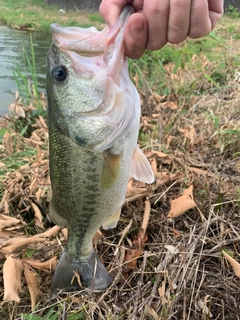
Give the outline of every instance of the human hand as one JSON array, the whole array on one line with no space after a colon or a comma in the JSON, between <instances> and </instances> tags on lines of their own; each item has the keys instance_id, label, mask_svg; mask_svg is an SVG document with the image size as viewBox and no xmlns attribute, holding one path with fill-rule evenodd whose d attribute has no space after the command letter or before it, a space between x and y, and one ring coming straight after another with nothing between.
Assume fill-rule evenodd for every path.
<instances>
[{"instance_id":1,"label":"human hand","mask_svg":"<svg viewBox=\"0 0 240 320\"><path fill-rule=\"evenodd\" d=\"M174 44L184 41L188 36L192 38L199 38L211 32L223 13L223 0L102 0L100 7L100 12L107 23L111 26L116 21L122 9L125 5L130 4L134 7L135 13L131 15L128 21L125 32L125 41L126 47L125 54L131 58L136 59L143 55L145 49L154 50L160 49L168 42Z\"/></svg>"}]
</instances>

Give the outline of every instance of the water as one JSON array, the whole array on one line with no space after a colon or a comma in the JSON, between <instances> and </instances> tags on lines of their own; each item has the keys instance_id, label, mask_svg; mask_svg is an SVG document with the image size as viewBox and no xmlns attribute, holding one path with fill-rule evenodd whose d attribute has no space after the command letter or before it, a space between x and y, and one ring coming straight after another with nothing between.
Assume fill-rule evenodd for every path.
<instances>
[{"instance_id":1,"label":"water","mask_svg":"<svg viewBox=\"0 0 240 320\"><path fill-rule=\"evenodd\" d=\"M23 46L30 54L30 32L17 30L12 29L6 26L0 26L0 115L5 115L8 111L8 107L11 103L15 101L15 94L17 89L17 85L14 79L13 75L13 71L18 61L20 68L23 63ZM37 72L38 80L39 91L45 91L46 58L47 52L50 46L51 42L50 38L38 33L34 32L32 34L35 54L36 68ZM23 71L24 67L20 70Z\"/></svg>"}]
</instances>

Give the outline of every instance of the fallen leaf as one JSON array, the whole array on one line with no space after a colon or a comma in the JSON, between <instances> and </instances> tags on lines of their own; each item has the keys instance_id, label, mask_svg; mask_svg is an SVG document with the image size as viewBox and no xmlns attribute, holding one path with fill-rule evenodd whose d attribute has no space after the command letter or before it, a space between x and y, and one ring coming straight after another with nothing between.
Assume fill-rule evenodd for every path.
<instances>
[{"instance_id":1,"label":"fallen leaf","mask_svg":"<svg viewBox=\"0 0 240 320\"><path fill-rule=\"evenodd\" d=\"M177 102L167 101L163 103L161 103L161 106L165 106L171 109L171 110L175 110L178 109L178 105Z\"/></svg>"},{"instance_id":2,"label":"fallen leaf","mask_svg":"<svg viewBox=\"0 0 240 320\"><path fill-rule=\"evenodd\" d=\"M6 165L2 162L0 162L0 169L5 169L6 167Z\"/></svg>"},{"instance_id":3,"label":"fallen leaf","mask_svg":"<svg viewBox=\"0 0 240 320\"><path fill-rule=\"evenodd\" d=\"M203 170L199 168L193 167L189 167L189 171L193 172L199 175L207 176L211 177L214 175L209 172L205 170Z\"/></svg>"},{"instance_id":4,"label":"fallen leaf","mask_svg":"<svg viewBox=\"0 0 240 320\"><path fill-rule=\"evenodd\" d=\"M133 240L131 249L126 251L125 258L123 259L127 262L126 267L127 271L131 270L135 270L137 267L137 259L141 256L143 252L144 244L147 240L148 238L146 232L148 226L150 215L151 206L150 203L149 199L146 199L145 203L145 207L143 219L141 228L136 238Z\"/></svg>"},{"instance_id":5,"label":"fallen leaf","mask_svg":"<svg viewBox=\"0 0 240 320\"><path fill-rule=\"evenodd\" d=\"M24 265L24 274L30 295L31 299L31 308L33 312L35 308L37 303L37 299L41 292L39 286L40 288L40 281L38 277L36 272L32 270L26 265Z\"/></svg>"},{"instance_id":6,"label":"fallen leaf","mask_svg":"<svg viewBox=\"0 0 240 320\"><path fill-rule=\"evenodd\" d=\"M141 227L144 231L145 234L149 223L150 215L151 207L150 200L147 198L145 202L145 208L143 218L142 225Z\"/></svg>"},{"instance_id":7,"label":"fallen leaf","mask_svg":"<svg viewBox=\"0 0 240 320\"><path fill-rule=\"evenodd\" d=\"M223 255L227 260L233 268L234 271L237 277L238 276L240 279L240 263L239 263L233 258L224 251L222 250Z\"/></svg>"},{"instance_id":8,"label":"fallen leaf","mask_svg":"<svg viewBox=\"0 0 240 320\"><path fill-rule=\"evenodd\" d=\"M194 127L193 127L189 125L188 124L185 128L181 129L179 127L179 131L183 133L184 137L183 145L187 144L186 143L186 140L189 139L191 147L192 146L194 145L194 142L196 134Z\"/></svg>"},{"instance_id":9,"label":"fallen leaf","mask_svg":"<svg viewBox=\"0 0 240 320\"><path fill-rule=\"evenodd\" d=\"M156 151L148 151L144 153L146 157L149 157L155 155L159 158L170 158L170 157L169 155L162 152Z\"/></svg>"},{"instance_id":10,"label":"fallen leaf","mask_svg":"<svg viewBox=\"0 0 240 320\"><path fill-rule=\"evenodd\" d=\"M0 231L6 228L7 227L8 227L19 224L20 223L22 222L20 220L13 217L8 216L3 214L0 214Z\"/></svg>"},{"instance_id":11,"label":"fallen leaf","mask_svg":"<svg viewBox=\"0 0 240 320\"><path fill-rule=\"evenodd\" d=\"M205 301L199 300L197 303L198 307L202 310L202 313L208 315L208 317L212 318L213 317L212 313L211 313L209 308L207 306L207 302L210 302L208 301L209 295L207 295L204 300Z\"/></svg>"},{"instance_id":12,"label":"fallen leaf","mask_svg":"<svg viewBox=\"0 0 240 320\"><path fill-rule=\"evenodd\" d=\"M23 268L22 262L18 259L14 258L13 256L9 255L4 263L3 268L4 293L4 295L3 300L7 302L10 301L14 301L18 303L19 303L20 299L19 295L18 294L21 289L21 279Z\"/></svg>"},{"instance_id":13,"label":"fallen leaf","mask_svg":"<svg viewBox=\"0 0 240 320\"><path fill-rule=\"evenodd\" d=\"M61 231L64 237L67 239L68 233L67 228L63 228Z\"/></svg>"},{"instance_id":14,"label":"fallen leaf","mask_svg":"<svg viewBox=\"0 0 240 320\"><path fill-rule=\"evenodd\" d=\"M28 264L32 267L39 270L43 271L47 273L49 273L56 269L57 263L57 258L55 255L54 257L44 262L42 262L38 260L31 257L32 258L23 258L22 261L27 263Z\"/></svg>"},{"instance_id":15,"label":"fallen leaf","mask_svg":"<svg viewBox=\"0 0 240 320\"><path fill-rule=\"evenodd\" d=\"M170 135L168 137L167 135L167 140L166 149L169 149L169 147L171 143L175 138L174 136Z\"/></svg>"},{"instance_id":16,"label":"fallen leaf","mask_svg":"<svg viewBox=\"0 0 240 320\"><path fill-rule=\"evenodd\" d=\"M154 176L157 172L157 163L155 158L152 158L151 161L151 166Z\"/></svg>"},{"instance_id":17,"label":"fallen leaf","mask_svg":"<svg viewBox=\"0 0 240 320\"><path fill-rule=\"evenodd\" d=\"M96 250L98 242L102 237L103 235L99 229L94 236L93 241L93 245Z\"/></svg>"},{"instance_id":18,"label":"fallen leaf","mask_svg":"<svg viewBox=\"0 0 240 320\"><path fill-rule=\"evenodd\" d=\"M172 229L173 233L175 238L177 238L181 236L181 231L180 233L177 229L173 228Z\"/></svg>"},{"instance_id":19,"label":"fallen leaf","mask_svg":"<svg viewBox=\"0 0 240 320\"><path fill-rule=\"evenodd\" d=\"M147 304L146 307L146 313L151 316L154 320L160 320L160 318L156 312L151 306Z\"/></svg>"},{"instance_id":20,"label":"fallen leaf","mask_svg":"<svg viewBox=\"0 0 240 320\"><path fill-rule=\"evenodd\" d=\"M196 205L195 201L193 199L193 185L190 185L189 188L185 189L183 193L179 198L175 199L170 202L171 207L170 211L167 216L169 218L175 218L181 215L186 212L186 211L195 207Z\"/></svg>"},{"instance_id":21,"label":"fallen leaf","mask_svg":"<svg viewBox=\"0 0 240 320\"><path fill-rule=\"evenodd\" d=\"M35 225L43 229L45 229L44 226L43 221L43 217L39 208L35 203L31 202L31 205L34 211L34 217Z\"/></svg>"},{"instance_id":22,"label":"fallen leaf","mask_svg":"<svg viewBox=\"0 0 240 320\"><path fill-rule=\"evenodd\" d=\"M164 171L160 172L157 172L155 176L156 184L156 186L160 186L169 182L173 182L179 179L183 179L185 176L185 174L181 172L173 173L171 173Z\"/></svg>"},{"instance_id":23,"label":"fallen leaf","mask_svg":"<svg viewBox=\"0 0 240 320\"><path fill-rule=\"evenodd\" d=\"M29 244L34 244L40 242L44 242L46 239L47 238L52 236L62 229L58 226L55 226L50 229L46 231L43 233L35 235L31 237L25 238L19 238L21 237L10 239L3 243L0 247L0 251L6 254L7 253L13 253L15 250L20 248Z\"/></svg>"},{"instance_id":24,"label":"fallen leaf","mask_svg":"<svg viewBox=\"0 0 240 320\"><path fill-rule=\"evenodd\" d=\"M175 247L171 245L165 245L165 247L169 252L170 250L170 253L174 254L179 252L179 250Z\"/></svg>"}]
</instances>

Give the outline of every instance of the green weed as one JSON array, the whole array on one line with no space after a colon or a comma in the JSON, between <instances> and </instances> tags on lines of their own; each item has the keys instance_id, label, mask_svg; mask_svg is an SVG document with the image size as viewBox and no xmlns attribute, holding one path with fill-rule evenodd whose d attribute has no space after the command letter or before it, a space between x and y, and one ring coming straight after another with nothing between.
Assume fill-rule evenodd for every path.
<instances>
[{"instance_id":1,"label":"green weed","mask_svg":"<svg viewBox=\"0 0 240 320\"><path fill-rule=\"evenodd\" d=\"M232 5L229 5L227 12L227 16L228 14L231 18L238 19L240 16L240 14L237 8Z\"/></svg>"},{"instance_id":2,"label":"green weed","mask_svg":"<svg viewBox=\"0 0 240 320\"><path fill-rule=\"evenodd\" d=\"M33 313L31 314L22 314L21 317L22 319L27 320L46 320L44 319L51 320L55 320L59 317L59 313L55 311L52 307L44 317L38 316ZM70 320L82 320L86 319L86 313L81 310L80 312L79 310L77 311L72 313L68 315L67 316L65 319ZM66 317L66 315L64 316Z\"/></svg>"},{"instance_id":3,"label":"green weed","mask_svg":"<svg viewBox=\"0 0 240 320\"><path fill-rule=\"evenodd\" d=\"M201 39L195 40L189 40L178 46L172 45L167 45L159 51L146 51L144 55L139 60L135 61L130 60L129 63L130 73L133 77L138 74L138 87L141 91L144 87L144 81L146 81L151 89L161 95L166 95L170 93L185 95L191 94L195 90L201 92L201 88L199 88L200 79L192 78L187 87L186 88L185 82L182 86L178 81L177 85L174 89L166 74L165 65L169 64L173 65L172 73L176 74L178 70L191 69L198 71L209 82L209 86L215 88L216 90L220 90L220 83L225 85L227 79L225 55L224 56L225 40L218 37L216 33L212 32L207 36ZM194 61L192 60L194 56L198 56L203 53L211 61L215 64L214 72L210 73L208 69L204 71L201 61ZM216 51L216 47L223 49Z\"/></svg>"},{"instance_id":4,"label":"green weed","mask_svg":"<svg viewBox=\"0 0 240 320\"><path fill-rule=\"evenodd\" d=\"M23 58L24 62L23 66L23 70L17 62L16 63L15 69L13 70L14 78L17 84L18 90L24 104L25 105L29 105L30 101L33 100L37 102L36 107L41 109L41 104L39 98L39 94L37 76L35 59L34 48L32 40L32 36L30 34L30 51L31 49L30 57L25 47L23 45Z\"/></svg>"},{"instance_id":5,"label":"green weed","mask_svg":"<svg viewBox=\"0 0 240 320\"><path fill-rule=\"evenodd\" d=\"M57 319L59 315L55 311L52 307L44 317L42 317L32 314L23 314L21 315L22 319L29 320L44 320L46 319L51 320L55 320Z\"/></svg>"},{"instance_id":6,"label":"green weed","mask_svg":"<svg viewBox=\"0 0 240 320\"><path fill-rule=\"evenodd\" d=\"M105 23L105 21L100 14L92 14L88 16L89 20L93 22L96 22Z\"/></svg>"}]
</instances>

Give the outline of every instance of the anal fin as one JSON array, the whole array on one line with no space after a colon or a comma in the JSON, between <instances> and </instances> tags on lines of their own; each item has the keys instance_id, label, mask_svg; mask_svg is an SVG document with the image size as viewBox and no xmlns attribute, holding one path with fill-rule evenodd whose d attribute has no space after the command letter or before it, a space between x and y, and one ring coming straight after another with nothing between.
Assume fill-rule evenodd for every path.
<instances>
[{"instance_id":1,"label":"anal fin","mask_svg":"<svg viewBox=\"0 0 240 320\"><path fill-rule=\"evenodd\" d=\"M114 213L114 214L107 218L107 219L102 225L103 229L109 229L114 228L116 227L120 217L121 211L121 207L119 210Z\"/></svg>"},{"instance_id":2,"label":"anal fin","mask_svg":"<svg viewBox=\"0 0 240 320\"><path fill-rule=\"evenodd\" d=\"M130 175L135 179L139 181L144 182L150 184L154 182L154 174L153 174L151 166L146 157L137 145L133 155L132 160Z\"/></svg>"},{"instance_id":3,"label":"anal fin","mask_svg":"<svg viewBox=\"0 0 240 320\"><path fill-rule=\"evenodd\" d=\"M52 221L53 222L61 227L65 227L67 225L67 221L59 215L59 214L55 208L53 201L52 199L50 202L49 210L49 214L50 218Z\"/></svg>"}]
</instances>

